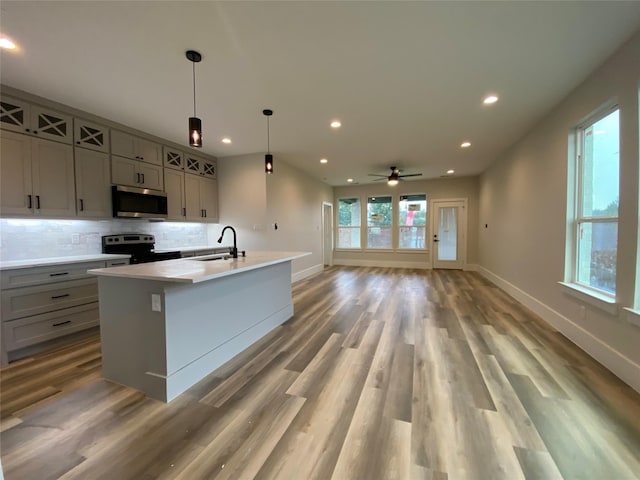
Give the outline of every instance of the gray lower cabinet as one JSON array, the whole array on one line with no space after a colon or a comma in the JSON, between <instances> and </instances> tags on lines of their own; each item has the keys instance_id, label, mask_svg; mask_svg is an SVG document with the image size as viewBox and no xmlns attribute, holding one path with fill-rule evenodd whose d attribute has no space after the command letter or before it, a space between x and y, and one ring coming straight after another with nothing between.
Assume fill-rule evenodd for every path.
<instances>
[{"instance_id":1,"label":"gray lower cabinet","mask_svg":"<svg viewBox=\"0 0 640 480\"><path fill-rule=\"evenodd\" d=\"M46 342L99 325L99 317L97 279L86 273L89 269L126 264L129 260L108 260L65 264L61 265L21 268L0 271L2 326L2 350L1 361L3 365L21 356L21 350L30 347L34 348Z\"/></svg>"}]
</instances>

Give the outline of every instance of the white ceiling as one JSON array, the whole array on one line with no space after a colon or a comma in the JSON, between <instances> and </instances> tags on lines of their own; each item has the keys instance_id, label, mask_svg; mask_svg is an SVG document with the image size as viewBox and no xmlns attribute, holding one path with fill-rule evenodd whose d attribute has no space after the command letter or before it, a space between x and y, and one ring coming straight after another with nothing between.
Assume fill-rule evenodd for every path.
<instances>
[{"instance_id":1,"label":"white ceiling","mask_svg":"<svg viewBox=\"0 0 640 480\"><path fill-rule=\"evenodd\" d=\"M348 176L363 184L372 180L367 173L386 173L390 165L400 166L405 173L424 173L424 178L439 177L452 167L458 176L479 174L640 28L640 2L332 2L50 1L36 2L3 0L0 4L0 30L14 39L21 47L16 53L1 53L1 82L186 145L188 117L193 114L192 65L185 57L185 50L197 49L204 57L196 66L197 112L203 123L204 152L220 157L266 151L266 120L261 110L271 107L271 149L276 161L283 160L332 185L344 185ZM497 93L501 101L490 107L481 103L487 93ZM344 127L332 131L328 122L340 118ZM468 150L458 147L466 139L474 144ZM219 142L224 135L233 138L230 146ZM318 162L324 156L330 161L325 166Z\"/></svg>"}]
</instances>

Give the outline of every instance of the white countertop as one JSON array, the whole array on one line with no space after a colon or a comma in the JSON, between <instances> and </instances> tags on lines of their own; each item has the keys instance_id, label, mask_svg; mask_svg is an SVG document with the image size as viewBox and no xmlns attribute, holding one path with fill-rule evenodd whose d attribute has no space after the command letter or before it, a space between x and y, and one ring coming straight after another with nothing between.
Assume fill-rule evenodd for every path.
<instances>
[{"instance_id":1,"label":"white countertop","mask_svg":"<svg viewBox=\"0 0 640 480\"><path fill-rule=\"evenodd\" d=\"M264 267L300 258L312 254L308 252L248 251L246 257L222 259L206 261L203 260L217 255L215 255L169 260L140 264L89 270L88 273L100 276L111 276L115 277L183 283L197 283Z\"/></svg>"},{"instance_id":2,"label":"white countertop","mask_svg":"<svg viewBox=\"0 0 640 480\"><path fill-rule=\"evenodd\" d=\"M0 262L0 270L11 270L15 269L48 266L67 264L97 261L104 261L122 259L129 259L131 255L119 254L91 254L87 255L53 257L8 261L4 261Z\"/></svg>"},{"instance_id":3,"label":"white countertop","mask_svg":"<svg viewBox=\"0 0 640 480\"><path fill-rule=\"evenodd\" d=\"M230 246L226 245L215 244L217 245L197 246L180 247L170 248L155 248L154 251L158 253L168 252L179 251L183 253L205 250L230 249Z\"/></svg>"}]
</instances>

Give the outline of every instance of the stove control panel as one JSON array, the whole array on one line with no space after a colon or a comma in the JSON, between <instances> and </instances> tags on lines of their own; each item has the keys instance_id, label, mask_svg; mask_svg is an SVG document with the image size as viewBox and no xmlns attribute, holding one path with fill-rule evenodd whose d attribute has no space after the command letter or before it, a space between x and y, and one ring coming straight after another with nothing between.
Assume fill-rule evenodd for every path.
<instances>
[{"instance_id":1,"label":"stove control panel","mask_svg":"<svg viewBox=\"0 0 640 480\"><path fill-rule=\"evenodd\" d=\"M150 234L119 234L117 235L113 235L103 236L102 239L103 246L110 245L127 245L154 244L155 242L154 236Z\"/></svg>"}]
</instances>

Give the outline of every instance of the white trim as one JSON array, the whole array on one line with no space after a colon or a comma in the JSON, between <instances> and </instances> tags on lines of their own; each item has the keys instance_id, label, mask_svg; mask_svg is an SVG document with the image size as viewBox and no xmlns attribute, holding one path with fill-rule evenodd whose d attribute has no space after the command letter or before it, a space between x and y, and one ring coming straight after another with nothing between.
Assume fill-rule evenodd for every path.
<instances>
[{"instance_id":1,"label":"white trim","mask_svg":"<svg viewBox=\"0 0 640 480\"><path fill-rule=\"evenodd\" d=\"M420 262L398 261L368 260L346 259L334 259L334 265L348 266L371 267L396 268L430 269L432 268L430 262Z\"/></svg>"},{"instance_id":2,"label":"white trim","mask_svg":"<svg viewBox=\"0 0 640 480\"><path fill-rule=\"evenodd\" d=\"M558 282L563 288L565 293L570 295L582 301L611 315L617 315L618 309L614 298L605 294L600 294L600 293L573 283L563 282Z\"/></svg>"},{"instance_id":3,"label":"white trim","mask_svg":"<svg viewBox=\"0 0 640 480\"><path fill-rule=\"evenodd\" d=\"M635 390L640 393L640 366L571 320L509 282L481 266L478 270L481 274L538 315L544 320L613 373Z\"/></svg>"},{"instance_id":4,"label":"white trim","mask_svg":"<svg viewBox=\"0 0 640 480\"><path fill-rule=\"evenodd\" d=\"M331 266L333 265L333 252L335 243L334 232L334 214L333 203L323 201L321 208L322 230L321 234L322 254L322 259L323 265L327 255L325 242L325 238L327 227L328 227L327 222L328 220L330 223L331 243L329 255L329 261L328 265ZM331 211L330 218L326 218L325 211L325 207L330 207Z\"/></svg>"},{"instance_id":5,"label":"white trim","mask_svg":"<svg viewBox=\"0 0 640 480\"><path fill-rule=\"evenodd\" d=\"M324 270L324 266L321 264L319 264L296 272L292 272L292 283L297 282L315 274L322 272Z\"/></svg>"},{"instance_id":6,"label":"white trim","mask_svg":"<svg viewBox=\"0 0 640 480\"><path fill-rule=\"evenodd\" d=\"M625 315L627 322L635 326L640 327L640 310L624 307Z\"/></svg>"}]
</instances>

